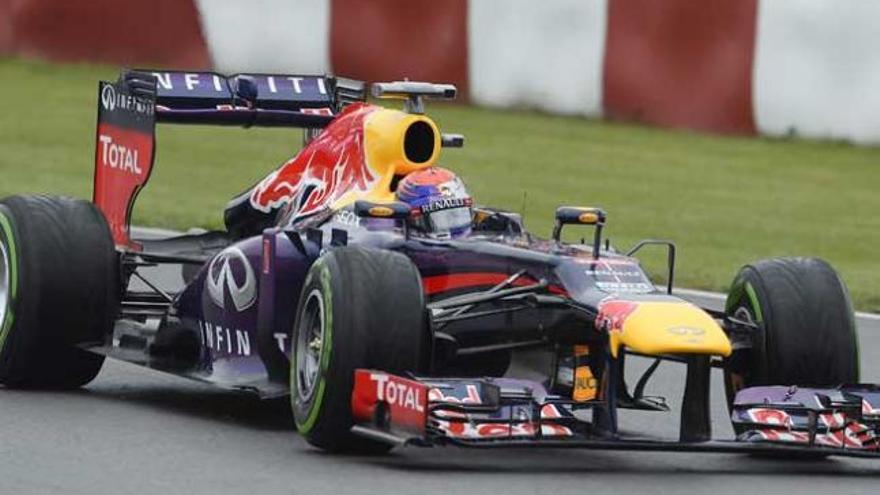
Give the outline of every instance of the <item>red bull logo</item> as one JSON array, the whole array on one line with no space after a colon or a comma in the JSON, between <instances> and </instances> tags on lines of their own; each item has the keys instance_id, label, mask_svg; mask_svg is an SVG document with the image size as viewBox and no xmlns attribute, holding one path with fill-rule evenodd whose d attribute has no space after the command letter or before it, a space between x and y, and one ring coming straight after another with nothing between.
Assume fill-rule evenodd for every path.
<instances>
[{"instance_id":1,"label":"red bull logo","mask_svg":"<svg viewBox=\"0 0 880 495\"><path fill-rule=\"evenodd\" d=\"M637 303L629 301L610 300L599 304L599 313L595 321L596 328L599 330L604 330L610 333L623 331L623 326L625 321L638 307Z\"/></svg>"},{"instance_id":2,"label":"red bull logo","mask_svg":"<svg viewBox=\"0 0 880 495\"><path fill-rule=\"evenodd\" d=\"M263 180L251 191L250 202L253 208L267 213L291 203L295 209L290 219L302 218L328 207L345 194L351 191L367 192L374 187L378 178L366 162L364 146L363 127L366 117L377 108L357 104L350 106L315 139L308 144L301 152Z\"/></svg>"}]
</instances>

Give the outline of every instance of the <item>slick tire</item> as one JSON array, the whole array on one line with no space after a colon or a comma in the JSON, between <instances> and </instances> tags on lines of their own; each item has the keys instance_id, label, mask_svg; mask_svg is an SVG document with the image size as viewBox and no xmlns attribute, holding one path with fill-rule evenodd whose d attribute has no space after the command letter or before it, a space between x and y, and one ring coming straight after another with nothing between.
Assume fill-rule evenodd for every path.
<instances>
[{"instance_id":1,"label":"slick tire","mask_svg":"<svg viewBox=\"0 0 880 495\"><path fill-rule=\"evenodd\" d=\"M837 273L826 261L814 258L773 258L744 266L736 276L726 302L726 313L730 316L757 324L757 329L751 335L752 348L735 351L725 367L725 380L728 405L731 406L737 391L745 387L759 385L787 385L831 387L846 383L858 383L860 366L858 343L852 306L846 287Z\"/></svg>"},{"instance_id":2,"label":"slick tire","mask_svg":"<svg viewBox=\"0 0 880 495\"><path fill-rule=\"evenodd\" d=\"M391 450L389 445L358 437L349 431L352 426L351 401L355 368L366 368L396 373L419 371L425 362L429 344L424 298L419 272L407 257L395 252L357 247L343 247L331 251L317 260L309 271L299 300L292 337L293 349L290 369L291 403L297 429L311 445L333 452L379 453Z\"/></svg>"},{"instance_id":3,"label":"slick tire","mask_svg":"<svg viewBox=\"0 0 880 495\"><path fill-rule=\"evenodd\" d=\"M118 306L119 284L117 257L109 228L103 216L92 203L78 199L41 196L12 196L0 200L0 383L11 388L43 388L66 389L79 387L91 381L101 369L104 357L79 349L77 344L102 342L111 331Z\"/></svg>"}]
</instances>

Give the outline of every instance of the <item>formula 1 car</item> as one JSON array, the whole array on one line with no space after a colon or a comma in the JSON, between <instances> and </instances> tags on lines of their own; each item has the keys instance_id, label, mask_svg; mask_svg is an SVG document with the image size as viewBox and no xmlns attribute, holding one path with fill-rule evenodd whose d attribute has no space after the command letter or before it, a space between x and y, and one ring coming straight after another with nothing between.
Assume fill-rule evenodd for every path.
<instances>
[{"instance_id":1,"label":"formula 1 car","mask_svg":"<svg viewBox=\"0 0 880 495\"><path fill-rule=\"evenodd\" d=\"M494 208L458 203L473 213L467 236L439 238L423 235L414 220L431 212L399 201L396 189L403 179L437 164L442 147L462 147L463 136L443 133L424 113L425 99L455 97L453 86L411 82L372 84L373 97L404 101L403 112L367 103L365 84L333 77L125 70L117 82L99 84L93 202L45 196L15 196L0 200L0 380L6 387L67 388L85 385L97 375L106 356L265 397L289 396L296 427L310 443L325 450L381 452L398 445L523 446L868 456L877 455L880 426L880 388L859 383L859 360L853 312L843 281L825 261L809 258L779 258L748 264L735 275L724 312L702 309L672 294L676 247L668 241L646 240L620 251L603 238L607 212L595 207L560 206L549 240L527 232L520 215ZM153 169L155 123L293 127L304 129L305 146L290 162L228 204L225 231L190 233L162 239L132 239L129 220L135 199ZM662 360L687 364L679 441L630 437L619 427L618 410L668 411L664 399L644 395L646 384ZM711 369L723 371L735 439L712 440L709 410ZM669 256L665 288L656 287L635 257L642 248L664 248ZM180 267L186 283L173 292L151 279L149 269L158 265ZM630 354L655 359L633 388L625 381L624 365ZM592 228L591 242L568 243L561 240L563 228ZM517 375L519 357L528 353L540 377Z\"/></svg>"}]
</instances>

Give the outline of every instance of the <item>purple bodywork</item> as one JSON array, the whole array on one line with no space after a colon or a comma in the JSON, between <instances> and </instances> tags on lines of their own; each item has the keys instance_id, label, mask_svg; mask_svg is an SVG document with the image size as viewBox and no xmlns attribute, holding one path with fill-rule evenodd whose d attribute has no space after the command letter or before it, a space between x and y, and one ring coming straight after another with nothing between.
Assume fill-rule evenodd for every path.
<instances>
[{"instance_id":1,"label":"purple bodywork","mask_svg":"<svg viewBox=\"0 0 880 495\"><path fill-rule=\"evenodd\" d=\"M292 229L269 228L260 236L250 237L223 249L204 265L174 302L174 312L183 325L198 332L202 350L199 368L185 373L191 377L234 388L252 389L265 396L286 395L286 373L292 328L300 289L310 266L321 253L344 237L346 243L399 251L407 255L418 268L424 280L437 280L456 273L496 273L505 276L526 271L531 279L545 281L549 286L586 306L595 308L609 293L596 287L603 280L589 251L578 246L560 245L524 235L510 236L475 233L464 239L441 241L413 237L405 239L399 224L384 222L341 223L332 219L314 228ZM548 331L571 332L572 321L579 321L578 332L593 333L593 327L579 314L568 309L521 311L516 317L465 323L455 327L457 337L466 342L474 342L507 337L514 340L532 331L539 317ZM655 290L634 259L607 252L602 256L638 269L644 297L669 297ZM255 300L249 305L236 305L233 293L250 282L256 284ZM457 288L432 293L426 289L428 301L488 287ZM219 297L210 297L212 284L222 292Z\"/></svg>"}]
</instances>

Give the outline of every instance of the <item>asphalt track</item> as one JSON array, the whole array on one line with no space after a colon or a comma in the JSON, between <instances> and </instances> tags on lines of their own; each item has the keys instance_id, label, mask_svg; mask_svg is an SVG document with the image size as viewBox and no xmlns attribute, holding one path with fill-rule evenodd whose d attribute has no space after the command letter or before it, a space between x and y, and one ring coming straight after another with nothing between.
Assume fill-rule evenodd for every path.
<instances>
[{"instance_id":1,"label":"asphalt track","mask_svg":"<svg viewBox=\"0 0 880 495\"><path fill-rule=\"evenodd\" d=\"M220 391L209 386L108 360L98 378L83 390L68 392L27 392L0 389L0 494L85 493L260 493L399 493L440 494L500 492L505 494L536 493L760 493L875 493L880 479L880 461L829 458L821 461L771 460L731 454L683 454L556 450L473 451L450 448L405 448L383 457L331 456L310 448L293 430L285 401L264 402L247 395ZM862 376L867 381L880 381L880 320L860 317L859 330L862 353ZM676 438L678 416L674 413L623 413L620 423L627 430ZM672 363L662 365L648 393L666 395L675 411L683 389L683 366ZM714 376L713 407L716 437L731 436L725 413L720 376ZM636 373L647 362L633 359L630 372ZM174 273L161 273L165 283L173 283Z\"/></svg>"}]
</instances>

